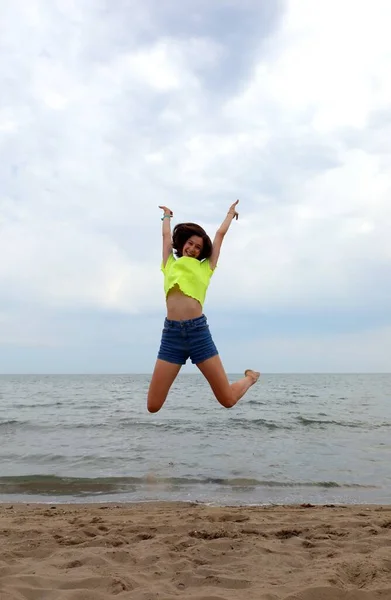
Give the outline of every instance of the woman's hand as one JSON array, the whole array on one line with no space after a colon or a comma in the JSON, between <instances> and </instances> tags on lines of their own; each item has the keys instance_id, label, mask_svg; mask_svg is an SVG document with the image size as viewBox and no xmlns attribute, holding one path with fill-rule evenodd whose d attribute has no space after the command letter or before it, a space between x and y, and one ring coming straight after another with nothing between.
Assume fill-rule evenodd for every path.
<instances>
[{"instance_id":1,"label":"woman's hand","mask_svg":"<svg viewBox=\"0 0 391 600\"><path fill-rule=\"evenodd\" d=\"M228 212L228 214L232 216L232 219L236 218L237 221L239 214L236 210L236 207L239 202L239 200L236 200L231 206Z\"/></svg>"},{"instance_id":2,"label":"woman's hand","mask_svg":"<svg viewBox=\"0 0 391 600\"><path fill-rule=\"evenodd\" d=\"M173 213L168 207L164 206L160 206L158 207L164 211L164 215L168 215L172 217L173 215Z\"/></svg>"}]
</instances>

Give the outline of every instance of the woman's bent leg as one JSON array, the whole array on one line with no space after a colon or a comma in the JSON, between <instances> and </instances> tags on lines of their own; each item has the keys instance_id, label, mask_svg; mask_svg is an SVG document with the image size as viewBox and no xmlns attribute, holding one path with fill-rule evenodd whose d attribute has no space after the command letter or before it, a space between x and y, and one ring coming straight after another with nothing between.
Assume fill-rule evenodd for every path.
<instances>
[{"instance_id":1,"label":"woman's bent leg","mask_svg":"<svg viewBox=\"0 0 391 600\"><path fill-rule=\"evenodd\" d=\"M226 408L231 408L239 401L251 386L257 382L260 374L257 372L249 369L245 371L245 376L234 383L230 384L221 361L219 354L196 365L208 381L217 400Z\"/></svg>"},{"instance_id":2,"label":"woman's bent leg","mask_svg":"<svg viewBox=\"0 0 391 600\"><path fill-rule=\"evenodd\" d=\"M163 405L167 397L169 391L182 366L181 364L175 364L159 359L157 359L150 384L148 394L147 407L149 412L154 413L158 412Z\"/></svg>"}]
</instances>

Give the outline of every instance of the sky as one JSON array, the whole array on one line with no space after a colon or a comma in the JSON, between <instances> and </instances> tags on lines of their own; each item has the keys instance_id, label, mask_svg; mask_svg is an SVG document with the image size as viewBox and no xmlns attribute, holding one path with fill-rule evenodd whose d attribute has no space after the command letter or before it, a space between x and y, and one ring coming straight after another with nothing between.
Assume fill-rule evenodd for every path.
<instances>
[{"instance_id":1,"label":"sky","mask_svg":"<svg viewBox=\"0 0 391 600\"><path fill-rule=\"evenodd\" d=\"M0 373L151 373L156 359L165 312L161 255L161 203L174 211L173 225L184 220L198 222L213 236L232 202L239 198L239 220L231 225L203 308L227 372L236 373L250 367L265 372L391 372L391 37L389 33L391 6L388 0L194 0L188 3L177 0L28 0L2 0L0 14Z\"/></svg>"}]
</instances>

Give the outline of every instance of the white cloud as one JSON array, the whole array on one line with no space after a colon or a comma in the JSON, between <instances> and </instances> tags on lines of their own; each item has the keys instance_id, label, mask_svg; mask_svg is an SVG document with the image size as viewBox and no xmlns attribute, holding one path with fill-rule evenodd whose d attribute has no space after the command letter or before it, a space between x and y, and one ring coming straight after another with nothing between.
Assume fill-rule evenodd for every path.
<instances>
[{"instance_id":1,"label":"white cloud","mask_svg":"<svg viewBox=\"0 0 391 600\"><path fill-rule=\"evenodd\" d=\"M291 1L281 29L269 42L269 54L258 61L251 80L241 94L227 102L224 109L226 116L241 135L252 135L245 150L238 145L238 160L227 173L238 181L245 179L246 171L250 180L259 169L258 189L253 185L254 196L260 191L258 207L247 218L240 252L235 252L224 273L227 278L229 270L235 272L236 289L248 291L247 298L254 305L270 307L274 304L310 306L329 304L356 305L358 291L370 296L372 290L364 290L370 270L391 261L391 245L387 224L390 220L391 154L381 142L377 146L372 139L379 134L371 129L371 114L390 105L391 97L389 78L391 39L384 24L386 14L391 15L391 9L387 3L345 3L341 11L340 3L313 3ZM270 169L281 185L280 194L265 193L265 183ZM322 150L326 146L336 162L330 166L322 166ZM355 142L351 147L345 140L350 127L356 130ZM390 124L386 123L383 129L384 139L391 134ZM305 167L315 159L313 173ZM390 287L380 277L377 285ZM373 141L367 149L368 139Z\"/></svg>"},{"instance_id":2,"label":"white cloud","mask_svg":"<svg viewBox=\"0 0 391 600\"><path fill-rule=\"evenodd\" d=\"M363 1L355 2L351 0L341 3L337 1L314 3L307 0L292 0L288 5L288 9L279 35L274 42L275 58L272 67L265 71L267 88L277 103L281 104L290 112L314 111L311 126L316 131L324 133L343 127L351 126L360 128L365 126L368 114L373 110L388 106L391 90L388 76L390 43L387 28L387 15L390 16L390 6L386 1L378 0L371 4Z\"/></svg>"},{"instance_id":3,"label":"white cloud","mask_svg":"<svg viewBox=\"0 0 391 600\"><path fill-rule=\"evenodd\" d=\"M224 244L221 261L211 287L208 306L215 308L222 304L235 310L316 309L376 308L389 306L391 290L385 274L391 263L390 221L391 155L389 147L391 91L391 38L387 29L391 8L386 1L337 3L289 0L279 28L254 43L246 77L233 71L228 76L238 84L222 89L215 85L221 64L232 51L229 38L160 29L151 4L113 7L106 13L87 2L16 2L2 3L0 71L3 83L0 104L0 148L2 192L0 198L0 255L0 285L14 301L31 297L40 307L105 309L138 314L161 309L163 300L160 266L160 225L158 203L172 206L177 220L195 220L206 226L212 235L233 199L240 198L240 221L234 224Z\"/></svg>"}]
</instances>

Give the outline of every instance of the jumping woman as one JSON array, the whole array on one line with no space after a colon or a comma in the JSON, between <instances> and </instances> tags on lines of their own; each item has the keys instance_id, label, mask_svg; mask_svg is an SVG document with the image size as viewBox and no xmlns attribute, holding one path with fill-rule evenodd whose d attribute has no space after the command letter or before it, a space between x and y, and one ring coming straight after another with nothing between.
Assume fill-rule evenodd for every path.
<instances>
[{"instance_id":1,"label":"jumping woman","mask_svg":"<svg viewBox=\"0 0 391 600\"><path fill-rule=\"evenodd\" d=\"M163 257L161 269L164 275L164 288L166 297L167 315L165 319L159 352L149 388L147 406L149 412L154 413L160 410L164 403L172 384L189 357L208 381L215 396L223 407L232 408L252 385L256 383L260 374L250 369L245 370L244 377L234 383L230 384L210 332L206 317L202 311L207 289L218 260L223 240L234 218L238 219L236 208L238 200L230 208L226 217L216 233L213 244L203 228L193 223L176 224L172 236L170 221L173 215L172 211L164 205L159 207L164 211L162 219Z\"/></svg>"}]
</instances>

